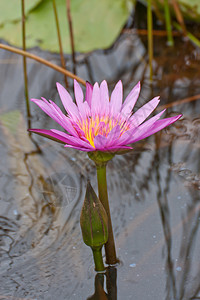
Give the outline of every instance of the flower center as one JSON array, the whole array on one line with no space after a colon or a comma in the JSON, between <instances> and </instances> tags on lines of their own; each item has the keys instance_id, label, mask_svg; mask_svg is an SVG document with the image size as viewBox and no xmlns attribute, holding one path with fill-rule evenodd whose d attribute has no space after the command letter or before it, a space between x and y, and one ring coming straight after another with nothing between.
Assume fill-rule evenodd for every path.
<instances>
[{"instance_id":1,"label":"flower center","mask_svg":"<svg viewBox=\"0 0 200 300\"><path fill-rule=\"evenodd\" d=\"M79 127L84 133L85 137L94 148L94 140L95 136L100 135L107 137L111 130L118 125L120 126L120 135L119 137L126 131L130 128L128 122L123 120L119 117L118 119L114 118L109 118L108 116L104 116L98 117L100 116L95 116L95 118L93 117L89 117L81 122L79 123Z\"/></svg>"}]
</instances>

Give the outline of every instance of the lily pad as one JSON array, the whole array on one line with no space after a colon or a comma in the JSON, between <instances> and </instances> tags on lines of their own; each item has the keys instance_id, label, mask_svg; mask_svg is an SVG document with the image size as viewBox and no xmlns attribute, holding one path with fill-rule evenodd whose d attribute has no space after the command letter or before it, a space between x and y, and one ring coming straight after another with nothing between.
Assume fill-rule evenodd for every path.
<instances>
[{"instance_id":1,"label":"lily pad","mask_svg":"<svg viewBox=\"0 0 200 300\"><path fill-rule=\"evenodd\" d=\"M10 0L12 1L5 0L1 0L0 3L0 25L1 25L7 22L12 21L20 20L21 18L21 0ZM42 1L43 0L25 0L25 13L26 15Z\"/></svg>"},{"instance_id":2,"label":"lily pad","mask_svg":"<svg viewBox=\"0 0 200 300\"><path fill-rule=\"evenodd\" d=\"M106 48L112 45L129 17L130 9L133 5L133 1L127 0L83 0L71 0L71 11L75 44L75 51L82 52L86 52L100 48ZM59 52L55 21L53 10L52 0L43 0L39 5L28 14L26 25L27 41L27 48L31 48L37 46L44 50L48 50L54 52ZM66 0L56 0L64 52L71 53L69 34L66 12ZM20 47L22 43L21 38L21 24L19 21L14 23L10 22L4 24L4 26L0 28L0 37L6 40L13 45Z\"/></svg>"}]
</instances>

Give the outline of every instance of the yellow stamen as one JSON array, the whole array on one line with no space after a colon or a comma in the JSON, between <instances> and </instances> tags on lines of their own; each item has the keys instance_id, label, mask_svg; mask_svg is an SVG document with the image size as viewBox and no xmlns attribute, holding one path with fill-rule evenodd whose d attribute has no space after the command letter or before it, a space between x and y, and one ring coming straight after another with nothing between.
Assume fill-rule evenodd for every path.
<instances>
[{"instance_id":1,"label":"yellow stamen","mask_svg":"<svg viewBox=\"0 0 200 300\"><path fill-rule=\"evenodd\" d=\"M126 131L130 128L128 122L120 119L113 119L108 117L110 116L101 116L101 117L97 115L98 116L93 117L89 117L81 122L79 124L80 129L85 133L85 137L94 148L94 138L99 134L103 135L103 136L107 137L110 132L116 125L120 125L121 131L120 136ZM103 124L100 123L105 123Z\"/></svg>"}]
</instances>

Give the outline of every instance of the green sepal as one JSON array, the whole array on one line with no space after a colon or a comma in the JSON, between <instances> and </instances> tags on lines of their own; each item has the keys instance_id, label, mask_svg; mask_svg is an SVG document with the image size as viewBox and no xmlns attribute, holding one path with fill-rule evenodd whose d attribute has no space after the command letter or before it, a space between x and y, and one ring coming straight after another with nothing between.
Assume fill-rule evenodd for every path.
<instances>
[{"instance_id":1,"label":"green sepal","mask_svg":"<svg viewBox=\"0 0 200 300\"><path fill-rule=\"evenodd\" d=\"M88 154L89 158L95 162L97 164L102 164L106 163L110 160L115 156L115 153L109 152L96 151L92 152L88 152Z\"/></svg>"}]
</instances>

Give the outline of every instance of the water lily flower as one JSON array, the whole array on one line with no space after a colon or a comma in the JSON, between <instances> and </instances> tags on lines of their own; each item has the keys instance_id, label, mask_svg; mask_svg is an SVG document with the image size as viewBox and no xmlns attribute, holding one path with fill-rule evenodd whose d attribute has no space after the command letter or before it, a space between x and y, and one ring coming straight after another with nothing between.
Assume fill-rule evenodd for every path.
<instances>
[{"instance_id":1,"label":"water lily flower","mask_svg":"<svg viewBox=\"0 0 200 300\"><path fill-rule=\"evenodd\" d=\"M159 103L159 97L155 97L133 113L133 109L140 93L140 82L134 87L123 102L123 86L121 80L117 83L110 97L107 84L105 80L99 86L97 82L93 86L87 82L86 87L85 101L83 92L76 79L74 82L74 90L76 103L74 103L72 98L65 88L61 84L57 83L57 88L63 105L66 111L65 115L58 106L51 100L47 101L45 98L37 99L30 99L35 103L49 116L64 128L65 132L54 129L47 130L45 129L28 129L31 131L59 142L65 144L65 147L69 147L88 152L96 151L116 153L125 149L132 149L131 144L147 137L157 132L178 120L183 115L179 115L164 119L160 119L165 110L163 110L151 118L146 120Z\"/></svg>"}]
</instances>

